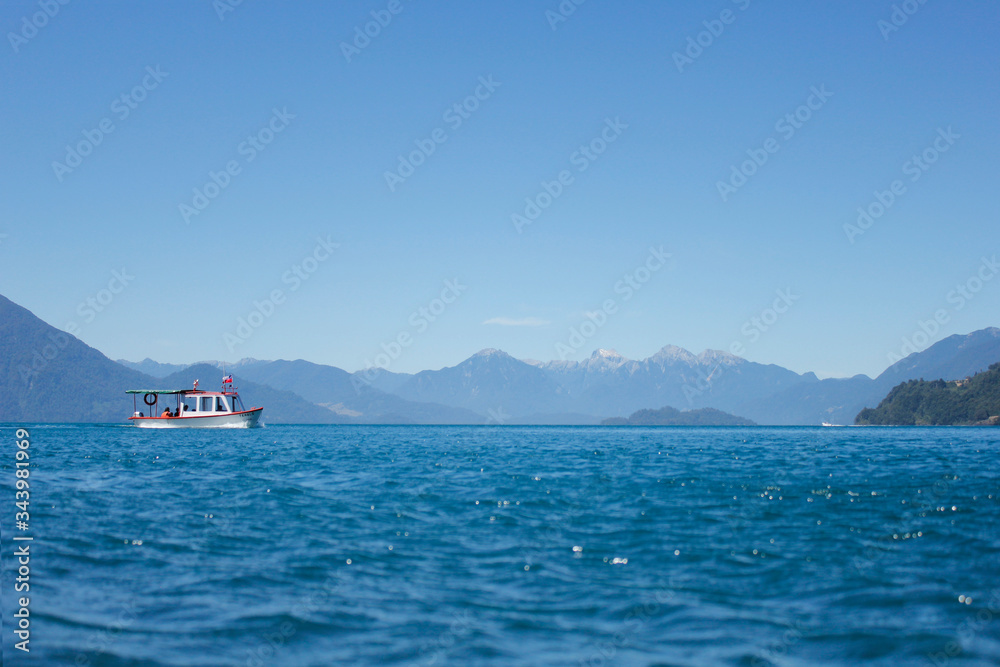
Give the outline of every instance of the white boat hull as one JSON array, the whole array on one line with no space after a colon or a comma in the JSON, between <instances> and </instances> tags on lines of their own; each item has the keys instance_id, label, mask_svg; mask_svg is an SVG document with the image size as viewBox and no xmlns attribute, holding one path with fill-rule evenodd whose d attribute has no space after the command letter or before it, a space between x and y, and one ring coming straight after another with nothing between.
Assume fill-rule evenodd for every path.
<instances>
[{"instance_id":1,"label":"white boat hull","mask_svg":"<svg viewBox=\"0 0 1000 667\"><path fill-rule=\"evenodd\" d=\"M180 417L130 417L133 425L142 428L252 428L257 426L263 407L234 413L225 413L210 415L186 414Z\"/></svg>"}]
</instances>

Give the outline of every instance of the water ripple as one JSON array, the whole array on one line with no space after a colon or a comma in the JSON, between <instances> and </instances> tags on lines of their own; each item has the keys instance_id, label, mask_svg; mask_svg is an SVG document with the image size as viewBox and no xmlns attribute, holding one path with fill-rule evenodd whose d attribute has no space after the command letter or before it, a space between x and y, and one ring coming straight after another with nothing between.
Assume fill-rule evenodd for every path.
<instances>
[{"instance_id":1,"label":"water ripple","mask_svg":"<svg viewBox=\"0 0 1000 667\"><path fill-rule=\"evenodd\" d=\"M998 664L1000 652L1000 471L996 464L1000 429L288 427L218 432L150 432L112 427L49 426L32 433L34 524L32 602L39 664L148 665L496 664L501 665L709 665ZM11 475L4 475L0 488L12 495Z\"/></svg>"}]
</instances>

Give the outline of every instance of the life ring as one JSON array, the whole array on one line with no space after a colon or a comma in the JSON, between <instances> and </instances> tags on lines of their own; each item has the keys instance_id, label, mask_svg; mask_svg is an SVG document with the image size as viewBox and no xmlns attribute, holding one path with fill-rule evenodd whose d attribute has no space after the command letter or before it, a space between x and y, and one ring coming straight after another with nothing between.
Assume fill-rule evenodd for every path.
<instances>
[{"instance_id":1,"label":"life ring","mask_svg":"<svg viewBox=\"0 0 1000 667\"><path fill-rule=\"evenodd\" d=\"M151 393L146 393L143 400L146 405L151 406L157 402L157 398L155 394ZM149 399L152 398L152 400Z\"/></svg>"}]
</instances>

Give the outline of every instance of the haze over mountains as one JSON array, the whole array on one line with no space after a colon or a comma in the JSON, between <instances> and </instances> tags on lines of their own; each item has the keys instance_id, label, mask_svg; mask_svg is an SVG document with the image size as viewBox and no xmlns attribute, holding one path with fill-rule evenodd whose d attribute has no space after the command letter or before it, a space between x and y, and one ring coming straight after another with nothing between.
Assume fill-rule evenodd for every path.
<instances>
[{"instance_id":1,"label":"haze over mountains","mask_svg":"<svg viewBox=\"0 0 1000 667\"><path fill-rule=\"evenodd\" d=\"M705 351L698 355L670 345L645 360L629 360L610 350L597 350L585 361L520 361L499 350L484 350L452 367L406 375L377 369L354 373L306 361L266 361L247 359L225 365L234 374L246 403L265 406L265 422L338 423L596 424L609 417L626 417L639 410L669 407L685 410L710 407L764 424L817 425L823 422L849 424L863 407L875 407L893 386L910 379L961 379L1000 361L1000 329L989 328L963 336L953 335L894 364L877 378L819 379L812 373L799 374L779 366L755 363L720 351ZM123 391L134 388L183 388L200 378L202 388L213 388L221 362L205 362L189 366L158 363L152 360L114 362L70 335L44 323L27 310L0 296L0 421L46 421L119 422L131 414L132 402Z\"/></svg>"}]
</instances>

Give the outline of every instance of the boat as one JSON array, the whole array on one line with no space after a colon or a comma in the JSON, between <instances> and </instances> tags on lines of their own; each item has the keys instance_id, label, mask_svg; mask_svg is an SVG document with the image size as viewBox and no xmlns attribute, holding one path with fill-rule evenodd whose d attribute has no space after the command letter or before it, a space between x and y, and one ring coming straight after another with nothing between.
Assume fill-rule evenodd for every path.
<instances>
[{"instance_id":1,"label":"boat","mask_svg":"<svg viewBox=\"0 0 1000 667\"><path fill-rule=\"evenodd\" d=\"M199 381L195 379L193 388L180 390L130 389L125 392L133 395L133 414L128 420L135 426L145 428L252 428L257 426L264 407L245 408L230 375L223 377L222 389L218 392L198 390ZM139 407L138 400L140 394L148 414ZM159 405L162 396L164 405Z\"/></svg>"}]
</instances>

